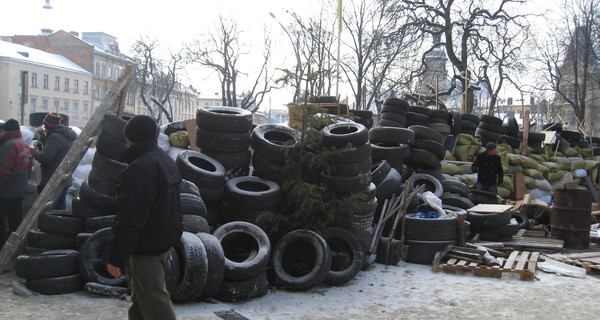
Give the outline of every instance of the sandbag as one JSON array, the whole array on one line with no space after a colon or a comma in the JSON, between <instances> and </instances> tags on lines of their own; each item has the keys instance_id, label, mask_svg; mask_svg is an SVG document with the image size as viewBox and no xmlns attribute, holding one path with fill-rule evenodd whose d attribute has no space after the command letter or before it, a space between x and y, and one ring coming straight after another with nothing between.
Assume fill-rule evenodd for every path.
<instances>
[{"instance_id":1,"label":"sandbag","mask_svg":"<svg viewBox=\"0 0 600 320\"><path fill-rule=\"evenodd\" d=\"M454 155L458 161L468 161L468 159L470 155L472 146L470 145L457 145L454 151Z\"/></svg>"},{"instance_id":2,"label":"sandbag","mask_svg":"<svg viewBox=\"0 0 600 320\"><path fill-rule=\"evenodd\" d=\"M528 157L522 156L523 160L522 164L521 165L525 168L536 169L538 165L538 161Z\"/></svg>"},{"instance_id":3,"label":"sandbag","mask_svg":"<svg viewBox=\"0 0 600 320\"><path fill-rule=\"evenodd\" d=\"M576 149L572 147L569 147L563 152L566 157L573 157L578 156L579 153L578 153Z\"/></svg>"},{"instance_id":4,"label":"sandbag","mask_svg":"<svg viewBox=\"0 0 600 320\"><path fill-rule=\"evenodd\" d=\"M564 170L558 170L560 171L553 172L549 172L545 177L548 181L553 181L551 182L557 181L563 178L566 173L568 173L568 171Z\"/></svg>"},{"instance_id":5,"label":"sandbag","mask_svg":"<svg viewBox=\"0 0 600 320\"><path fill-rule=\"evenodd\" d=\"M510 153L512 154L507 154L508 161L510 165L518 165L522 166L524 160L522 159L525 158L520 155L514 154Z\"/></svg>"},{"instance_id":6,"label":"sandbag","mask_svg":"<svg viewBox=\"0 0 600 320\"><path fill-rule=\"evenodd\" d=\"M477 180L477 174L463 174L460 179L460 181L464 183L468 186L471 186L476 184Z\"/></svg>"},{"instance_id":7,"label":"sandbag","mask_svg":"<svg viewBox=\"0 0 600 320\"><path fill-rule=\"evenodd\" d=\"M178 132L171 133L169 137L171 144L171 145L182 148L187 148L191 144L190 143L187 131L176 131Z\"/></svg>"},{"instance_id":8,"label":"sandbag","mask_svg":"<svg viewBox=\"0 0 600 320\"><path fill-rule=\"evenodd\" d=\"M535 169L540 172L545 176L549 171L550 173L550 169L547 167L541 164L538 164L538 167Z\"/></svg>"},{"instance_id":9,"label":"sandbag","mask_svg":"<svg viewBox=\"0 0 600 320\"><path fill-rule=\"evenodd\" d=\"M545 179L537 179L536 182L536 188L539 189L546 191L552 191L552 186L549 181L548 181Z\"/></svg>"},{"instance_id":10,"label":"sandbag","mask_svg":"<svg viewBox=\"0 0 600 320\"><path fill-rule=\"evenodd\" d=\"M501 184L502 187L512 191L513 189L514 191L514 183L512 178L506 175L505 175Z\"/></svg>"},{"instance_id":11,"label":"sandbag","mask_svg":"<svg viewBox=\"0 0 600 320\"><path fill-rule=\"evenodd\" d=\"M544 178L543 174L539 171L535 169L529 168L524 168L523 170L523 174L532 178L537 179L542 179Z\"/></svg>"},{"instance_id":12,"label":"sandbag","mask_svg":"<svg viewBox=\"0 0 600 320\"><path fill-rule=\"evenodd\" d=\"M544 166L547 168L552 171L555 171L560 170L560 165L555 162L547 161L543 162L540 164Z\"/></svg>"},{"instance_id":13,"label":"sandbag","mask_svg":"<svg viewBox=\"0 0 600 320\"><path fill-rule=\"evenodd\" d=\"M444 160L452 161L456 161L456 157L449 151L447 149L444 156Z\"/></svg>"},{"instance_id":14,"label":"sandbag","mask_svg":"<svg viewBox=\"0 0 600 320\"><path fill-rule=\"evenodd\" d=\"M454 175L459 173L460 171L459 167L457 165L445 162L441 162L442 172L444 174Z\"/></svg>"},{"instance_id":15,"label":"sandbag","mask_svg":"<svg viewBox=\"0 0 600 320\"><path fill-rule=\"evenodd\" d=\"M457 135L457 145L471 145L474 137L468 134L462 134L462 133Z\"/></svg>"},{"instance_id":16,"label":"sandbag","mask_svg":"<svg viewBox=\"0 0 600 320\"><path fill-rule=\"evenodd\" d=\"M512 191L507 189L508 188L501 187L503 186L499 186L497 187L498 195L501 197L507 199L505 198L510 198Z\"/></svg>"}]
</instances>

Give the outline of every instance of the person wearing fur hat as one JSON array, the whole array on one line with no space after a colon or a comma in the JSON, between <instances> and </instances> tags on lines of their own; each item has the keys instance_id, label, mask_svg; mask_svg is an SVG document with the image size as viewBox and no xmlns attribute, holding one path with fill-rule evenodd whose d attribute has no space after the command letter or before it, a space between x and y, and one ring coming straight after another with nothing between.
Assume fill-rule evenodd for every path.
<instances>
[{"instance_id":1,"label":"person wearing fur hat","mask_svg":"<svg viewBox=\"0 0 600 320\"><path fill-rule=\"evenodd\" d=\"M33 165L33 149L28 146L23 140L18 120L10 119L2 125L0 132L0 249L2 247L11 233L16 231L22 220L22 202L26 192L28 177Z\"/></svg>"},{"instance_id":2,"label":"person wearing fur hat","mask_svg":"<svg viewBox=\"0 0 600 320\"><path fill-rule=\"evenodd\" d=\"M120 277L127 260L129 265L129 275L132 287L132 305L129 310L129 319L175 319L176 317L165 281L165 264L169 248L173 247L182 235L182 218L180 202L180 187L182 179L173 159L157 146L158 126L152 118L144 115L139 115L130 119L124 129L128 148L121 155L121 161L129 163L123 173L117 203L117 219L112 228L114 235L109 244L109 262L106 270L115 277Z\"/></svg>"},{"instance_id":3,"label":"person wearing fur hat","mask_svg":"<svg viewBox=\"0 0 600 320\"><path fill-rule=\"evenodd\" d=\"M47 114L43 121L44 130L40 138L41 143L36 145L39 150L35 152L34 157L41 165L41 180L38 186L38 192L41 192L48 182L69 150L71 146L77 137L76 133L70 128L62 125L62 118L59 114L51 112ZM52 209L62 210L66 210L66 191L71 184L70 181L56 200Z\"/></svg>"},{"instance_id":4,"label":"person wearing fur hat","mask_svg":"<svg viewBox=\"0 0 600 320\"><path fill-rule=\"evenodd\" d=\"M477 155L476 161L471 166L473 172L477 174L477 182L474 189L496 193L497 193L497 185L500 185L503 181L503 170L500 157L497 155L496 144L492 142L488 142L485 147L487 150Z\"/></svg>"}]
</instances>

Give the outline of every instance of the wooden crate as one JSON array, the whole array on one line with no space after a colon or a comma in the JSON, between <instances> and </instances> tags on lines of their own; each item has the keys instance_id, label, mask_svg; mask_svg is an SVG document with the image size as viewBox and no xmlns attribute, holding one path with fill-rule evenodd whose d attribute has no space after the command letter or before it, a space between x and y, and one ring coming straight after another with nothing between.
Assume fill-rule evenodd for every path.
<instances>
[{"instance_id":1,"label":"wooden crate","mask_svg":"<svg viewBox=\"0 0 600 320\"><path fill-rule=\"evenodd\" d=\"M582 253L568 254L564 257L558 260L564 263L580 267L586 270L586 273L589 274L595 273L596 274L600 273L600 253L596 252L588 252L586 253Z\"/></svg>"},{"instance_id":2,"label":"wooden crate","mask_svg":"<svg viewBox=\"0 0 600 320\"><path fill-rule=\"evenodd\" d=\"M288 107L288 112L289 126L299 131L302 127L302 122L298 119L302 116L302 112L300 108L303 105L293 104L289 104ZM312 104L308 105L308 112L313 115L322 111L332 115L340 115L340 104L317 104L319 105ZM325 110L320 110L319 107L323 109Z\"/></svg>"},{"instance_id":3,"label":"wooden crate","mask_svg":"<svg viewBox=\"0 0 600 320\"><path fill-rule=\"evenodd\" d=\"M444 272L450 274L456 274L458 270L470 270L475 276L501 278L504 273L518 273L520 276L520 280L533 280L538 278L535 275L537 267L537 262L539 258L539 252L517 251L513 251L507 259L501 258L497 259L501 266L488 266L473 262L451 258L443 265L439 268Z\"/></svg>"}]
</instances>

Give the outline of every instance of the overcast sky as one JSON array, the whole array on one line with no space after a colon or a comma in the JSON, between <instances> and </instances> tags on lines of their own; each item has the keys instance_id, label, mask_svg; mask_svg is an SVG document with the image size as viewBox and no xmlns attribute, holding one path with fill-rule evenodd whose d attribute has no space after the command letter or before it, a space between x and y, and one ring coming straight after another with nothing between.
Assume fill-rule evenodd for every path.
<instances>
[{"instance_id":1,"label":"overcast sky","mask_svg":"<svg viewBox=\"0 0 600 320\"><path fill-rule=\"evenodd\" d=\"M265 27L273 29L275 43L288 46L276 21L270 17L269 12L273 12L285 25L288 17L285 10L293 11L305 16L318 12L323 2L334 7L338 0L213 0L205 1L183 0L154 1L144 0L50 0L53 10L43 9L45 0L4 0L2 7L3 16L0 20L0 35L31 34L39 34L41 28L49 28L55 31L59 30L83 32L104 32L118 38L121 52L128 53L132 43L143 35L159 40L165 47L180 48L182 44L208 31L220 14L238 20L243 32L259 46ZM220 86L214 81L206 81L206 73L201 74L191 68L184 80L202 91L216 91ZM532 0L529 9L547 16L556 14L552 4L563 2L558 0ZM273 107L286 103L291 96L291 90L282 90L273 96ZM276 64L289 64L294 61L281 55ZM340 92L343 96L352 96L348 88ZM260 54L260 48L251 48L254 53ZM269 105L267 100L263 106Z\"/></svg>"}]
</instances>

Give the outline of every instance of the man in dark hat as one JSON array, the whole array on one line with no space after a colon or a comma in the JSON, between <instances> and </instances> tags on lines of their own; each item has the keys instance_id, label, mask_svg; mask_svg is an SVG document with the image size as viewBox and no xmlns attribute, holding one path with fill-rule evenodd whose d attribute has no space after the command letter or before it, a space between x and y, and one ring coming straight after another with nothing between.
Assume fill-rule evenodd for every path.
<instances>
[{"instance_id":1,"label":"man in dark hat","mask_svg":"<svg viewBox=\"0 0 600 320\"><path fill-rule=\"evenodd\" d=\"M38 186L38 192L42 191L64 158L77 137L76 133L70 128L62 125L62 118L59 114L51 112L47 114L43 121L44 130L38 132L41 136L40 140L43 144L36 144L40 150L35 152L34 157L41 165L41 180ZM53 209L62 210L66 210L66 204L65 200L68 187L70 187L71 183L70 181L55 201Z\"/></svg>"},{"instance_id":2,"label":"man in dark hat","mask_svg":"<svg viewBox=\"0 0 600 320\"><path fill-rule=\"evenodd\" d=\"M22 220L22 202L26 192L28 177L33 164L33 150L23 141L18 120L11 119L2 125L0 132L0 248L4 245L9 235L17 229Z\"/></svg>"},{"instance_id":3,"label":"man in dark hat","mask_svg":"<svg viewBox=\"0 0 600 320\"><path fill-rule=\"evenodd\" d=\"M128 163L128 167L124 170L118 198L117 219L112 229L114 234L109 246L109 263L106 270L115 277L120 277L127 259L129 260L129 275L132 286L132 305L129 310L129 319L176 319L175 314L165 282L165 264L168 249L174 246L182 234L182 217L180 205L180 192L181 176L172 158L157 146L158 126L153 119L144 115L139 115L132 118L125 127L125 134L128 148L121 154L121 161Z\"/></svg>"},{"instance_id":4,"label":"man in dark hat","mask_svg":"<svg viewBox=\"0 0 600 320\"><path fill-rule=\"evenodd\" d=\"M485 147L487 150L477 155L476 161L471 166L472 170L478 174L477 182L474 189L496 193L497 193L497 185L500 185L503 181L503 169L501 163L500 157L497 155L496 144L492 142L488 142Z\"/></svg>"}]
</instances>

